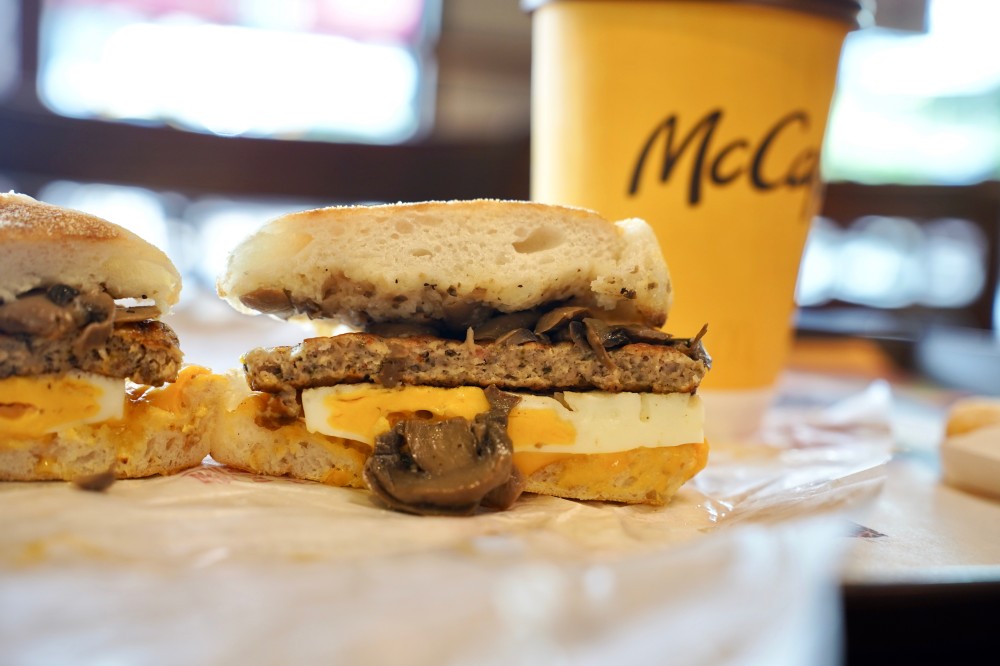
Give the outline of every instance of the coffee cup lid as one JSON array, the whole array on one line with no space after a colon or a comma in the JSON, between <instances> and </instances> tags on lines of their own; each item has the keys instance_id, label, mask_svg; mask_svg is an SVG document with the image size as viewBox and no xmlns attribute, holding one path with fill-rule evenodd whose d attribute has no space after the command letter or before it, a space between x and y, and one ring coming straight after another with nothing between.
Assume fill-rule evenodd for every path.
<instances>
[{"instance_id":1,"label":"coffee cup lid","mask_svg":"<svg viewBox=\"0 0 1000 666\"><path fill-rule=\"evenodd\" d=\"M858 26L858 17L864 6L863 0L702 0L717 2L737 2L775 6L817 14L844 21L854 26ZM545 5L557 2L565 2L571 0L521 0L521 6L524 11L531 12ZM668 0L649 0L663 2Z\"/></svg>"}]
</instances>

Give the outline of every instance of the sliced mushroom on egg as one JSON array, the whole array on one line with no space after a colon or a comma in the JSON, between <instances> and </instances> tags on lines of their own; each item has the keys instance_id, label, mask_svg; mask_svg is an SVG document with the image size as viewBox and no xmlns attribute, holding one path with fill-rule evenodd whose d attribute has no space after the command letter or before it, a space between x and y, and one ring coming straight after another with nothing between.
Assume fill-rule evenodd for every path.
<instances>
[{"instance_id":1,"label":"sliced mushroom on egg","mask_svg":"<svg viewBox=\"0 0 1000 666\"><path fill-rule=\"evenodd\" d=\"M491 387L485 391L491 409L479 415L471 422L463 418L453 418L437 421L414 418L401 420L389 431L376 437L374 451L364 467L364 480L376 496L389 507L404 512L425 515L470 515L486 500L498 508L505 508L520 495L520 484L513 475L512 444L507 432L507 416L520 399Z\"/></svg>"}]
</instances>

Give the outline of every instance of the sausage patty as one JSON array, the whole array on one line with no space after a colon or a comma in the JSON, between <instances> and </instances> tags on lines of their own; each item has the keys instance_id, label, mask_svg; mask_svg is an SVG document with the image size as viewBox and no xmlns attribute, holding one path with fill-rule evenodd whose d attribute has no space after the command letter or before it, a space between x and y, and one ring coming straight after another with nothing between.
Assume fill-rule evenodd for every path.
<instances>
[{"instance_id":1,"label":"sausage patty","mask_svg":"<svg viewBox=\"0 0 1000 666\"><path fill-rule=\"evenodd\" d=\"M157 386L175 380L181 365L182 357L177 336L169 326L156 319L116 325L102 345L88 348L81 353L76 339L72 336L52 339L38 336L0 334L0 379L12 376L31 376L49 373L59 373L74 369L114 377L124 377L138 383Z\"/></svg>"},{"instance_id":2,"label":"sausage patty","mask_svg":"<svg viewBox=\"0 0 1000 666\"><path fill-rule=\"evenodd\" d=\"M303 389L345 383L374 382L389 386L401 384L453 387L467 385L529 391L590 390L666 393L695 391L708 369L709 361L699 341L692 345L635 343L608 350L606 359L591 350L569 342L550 344L527 342L522 344L478 343L427 336L392 338L366 333L348 333L331 337L309 338L297 345L252 350L244 355L244 366L251 389L288 396Z\"/></svg>"}]
</instances>

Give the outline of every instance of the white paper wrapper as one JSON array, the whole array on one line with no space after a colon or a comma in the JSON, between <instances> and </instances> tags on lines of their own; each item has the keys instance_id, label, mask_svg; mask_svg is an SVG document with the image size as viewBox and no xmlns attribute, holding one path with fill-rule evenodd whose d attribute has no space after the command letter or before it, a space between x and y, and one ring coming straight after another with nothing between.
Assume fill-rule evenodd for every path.
<instances>
[{"instance_id":1,"label":"white paper wrapper","mask_svg":"<svg viewBox=\"0 0 1000 666\"><path fill-rule=\"evenodd\" d=\"M621 506L525 495L512 510L466 518L413 517L379 509L364 492L239 473L210 463L172 477L119 482L103 493L84 492L64 483L0 484L0 662L7 664L90 663L168 664L391 663L424 664L602 664L606 663L763 664L839 663L835 575L845 539L843 512L871 499L881 488L891 438L886 420L888 391L878 383L843 404L775 408L757 442L714 445L709 466L665 508Z\"/></svg>"}]
</instances>

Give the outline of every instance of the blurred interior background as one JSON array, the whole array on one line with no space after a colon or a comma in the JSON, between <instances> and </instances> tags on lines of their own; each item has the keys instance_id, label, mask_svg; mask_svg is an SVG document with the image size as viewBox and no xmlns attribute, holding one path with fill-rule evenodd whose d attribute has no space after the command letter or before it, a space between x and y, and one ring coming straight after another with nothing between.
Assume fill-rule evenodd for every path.
<instances>
[{"instance_id":1,"label":"blurred interior background","mask_svg":"<svg viewBox=\"0 0 1000 666\"><path fill-rule=\"evenodd\" d=\"M483 197L528 198L531 19L513 0L4 0L0 2L0 190L16 189L47 201L95 213L132 229L165 249L185 274L185 304L211 291L227 252L238 239L275 215L315 206L342 203ZM822 166L828 192L803 258L798 294L800 335L855 335L875 340L901 364L947 384L1000 395L998 264L1000 206L1000 3L995 0L877 0L845 45Z\"/></svg>"}]
</instances>

